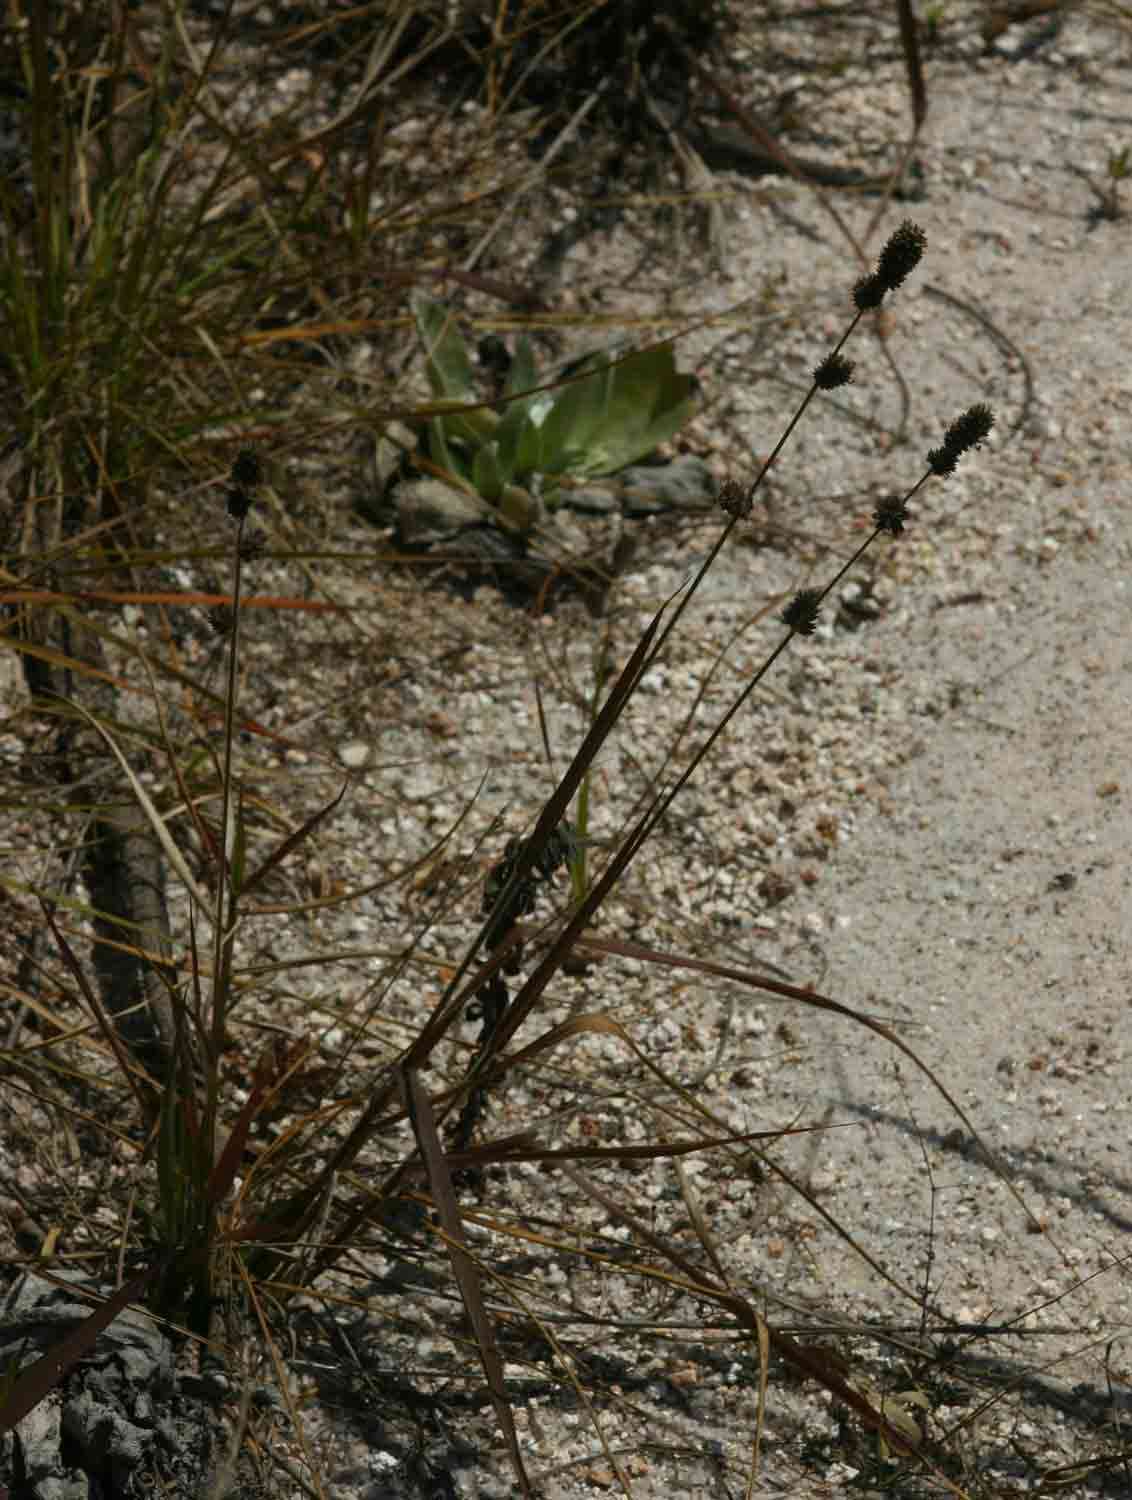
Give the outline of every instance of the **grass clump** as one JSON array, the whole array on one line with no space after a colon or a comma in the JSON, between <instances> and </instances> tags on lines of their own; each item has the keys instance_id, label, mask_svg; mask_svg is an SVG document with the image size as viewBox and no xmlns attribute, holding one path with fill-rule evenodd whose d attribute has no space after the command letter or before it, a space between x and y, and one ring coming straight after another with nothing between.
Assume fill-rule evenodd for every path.
<instances>
[{"instance_id":1,"label":"grass clump","mask_svg":"<svg viewBox=\"0 0 1132 1500\"><path fill-rule=\"evenodd\" d=\"M325 1110L296 1121L282 1141L246 1162L250 1130L303 1058L304 1048L268 1050L237 1109L224 1084L223 1056L237 1001L236 941L253 897L271 873L308 841L333 807L324 808L254 857L245 781L236 753L245 568L263 468L253 451L241 452L232 466L226 504L232 522L230 603L222 620L227 666L219 773L219 824L213 832L193 813L194 799L184 792L204 857L203 880L192 877L109 725L96 726L127 774L140 810L186 884L191 924L189 962L164 974L175 1019L174 1053L164 1078L146 1081L159 1092L152 1176L141 1162L138 1220L145 1268L78 1331L66 1352L56 1348L14 1380L2 1420L10 1429L93 1342L127 1292L199 1338L218 1340L217 1305L234 1297L254 1308L267 1344L278 1338L265 1309L317 1291L336 1264L400 1208L428 1209L447 1253L519 1485L531 1492L509 1404L496 1328L484 1291L491 1270L472 1249L460 1195L490 1167L553 1162L668 1266L641 1264L638 1275L677 1281L687 1293L734 1321L735 1333L828 1387L890 1446L935 1468L937 1461L825 1360L770 1325L723 1273L705 1230L702 1245L716 1271L708 1273L577 1172L585 1161L675 1159L688 1150L743 1147L781 1131L735 1137L686 1096L700 1132L656 1145L567 1148L543 1145L537 1120L517 1135L477 1140L487 1101L505 1089L509 1078L573 1037L600 1031L636 1051L619 1022L591 1013L509 1052L580 940L595 945L591 929L603 905L754 689L790 644L813 633L823 600L859 557L882 537L899 538L908 522L907 502L930 477L946 478L994 425L990 409L977 405L953 421L910 490L875 507L873 531L826 586L799 591L782 613L783 637L680 772L661 790L549 939L532 971L511 996L505 976L521 972L539 883L580 853L566 814L606 740L735 527L749 514L761 482L816 394L849 383L854 368L842 351L858 322L900 287L924 253L924 233L908 221L889 239L874 270L853 289L854 316L842 339L815 369L811 387L770 457L751 482L725 484L719 503L726 517L718 542L674 607L658 613L608 691L580 748L525 839L511 842L488 882L483 927L417 1034L373 1074L366 1099L348 1132L327 1137ZM425 1083L427 1070L471 1005L481 1022L481 1035L458 1080L437 1091ZM400 1157L362 1197L341 1201L339 1187L371 1155L391 1152ZM51 925L60 949L96 1015L100 1005L56 923ZM910 1049L877 1022L856 1018L913 1059ZM126 1077L138 1071L106 1027ZM835 1002L810 994L807 1002L853 1015ZM670 1088L683 1093L643 1055L639 1060ZM166 743L174 775L180 775L176 748ZM208 937L202 953L195 934L202 926Z\"/></svg>"},{"instance_id":2,"label":"grass clump","mask_svg":"<svg viewBox=\"0 0 1132 1500\"><path fill-rule=\"evenodd\" d=\"M917 1395L876 1393L839 1355L778 1325L730 1267L681 1161L710 1150L751 1174L776 1172L770 1148L805 1125L738 1133L644 1049L610 1007L546 1019L566 967L595 954L717 977L845 1018L928 1070L890 1028L810 989L598 933L620 884L774 665L814 634L825 600L868 549L897 542L912 523L908 504L931 479L947 479L993 429L986 405L953 415L905 490L876 504L866 538L825 583L799 590L779 613L780 638L678 771L671 772L604 861L589 867L587 793L602 752L815 398L852 380L847 341L916 270L925 234L906 221L852 291L849 324L758 473L723 485L719 537L692 579L650 621L619 671L603 662L587 734L523 837L484 836L471 859L449 858L435 903L380 953L380 977L330 1048L264 1019L284 987L317 970L309 1013L339 1013L338 975L358 954L273 952L271 920L305 919L414 879L453 849L459 822L409 867L341 892L314 875L320 838L348 801L345 791L310 807L298 778L270 783L259 751L298 748L253 690L259 611L288 608L309 621L346 609L322 590L282 460L323 433L383 431L392 397L351 387L337 354L344 341L409 319L430 222L415 198L376 207L376 150L338 183L333 148L354 121L380 116L376 82L404 39L395 19L373 42L342 117L313 139L296 117L246 131L225 120L219 52L203 49L180 6L164 8L157 51L125 6L92 28L89 10L33 3L15 41L28 141L26 185L4 191L4 388L18 421L24 536L5 564L6 645L27 665L35 716L58 738L49 765L86 894L65 874L6 884L30 959L10 987L45 1033L3 1054L33 1115L82 1132L81 1156L106 1166L104 1216L74 1214L24 1260L48 1274L70 1254L90 1273L90 1318L18 1359L0 1378L0 1430L9 1435L79 1368L124 1308L141 1302L184 1347L218 1357L240 1381L230 1408L236 1444L311 1493L334 1492L308 1452L298 1481L252 1399L268 1369L303 1446L302 1395L286 1366L312 1308L331 1314L338 1364L351 1357L343 1320L377 1298L365 1258L385 1255L402 1274L386 1327L390 1346L412 1300L437 1292L488 1397L520 1491L536 1485L512 1405L518 1364L550 1368L552 1385L588 1400L568 1320L503 1264L521 1250L626 1279L655 1313L693 1309L695 1330L721 1332L757 1396L752 1483L774 1366L823 1387L870 1436L882 1480L898 1465L957 1493L958 1452L927 1437ZM523 1116L523 1079L596 1039L650 1084L648 1116L634 1138L567 1138L553 1116ZM504 483L473 443L483 408L462 385L436 452L496 501ZM632 1175L651 1161L669 1164L687 1207L690 1238L658 1232ZM411 1370L368 1369L354 1353L351 1375L385 1412L399 1400L419 1423L439 1399L414 1387ZM558 1206L560 1182L624 1234L620 1262ZM508 1173L557 1173L538 1223L511 1209ZM454 962L433 952L435 926L453 908L478 915L478 929ZM250 594L257 570L283 560L306 570L304 597ZM194 657L170 615L206 607L214 639ZM216 568L216 587L191 592L151 571L192 561ZM536 922L561 869L572 876L568 909ZM535 398L533 366L521 360L508 411ZM613 1477L631 1494L633 1477L594 1420ZM222 1453L199 1494L224 1494L233 1454ZM110 612L131 608L149 622L146 638L121 630ZM586 1171L614 1166L623 1173L616 1195ZM493 1124L517 1098L518 1128L498 1133ZM394 1024L395 1001L407 996L412 1025ZM294 348L326 358L318 379ZM178 504L157 506L172 473ZM438 419L426 405L408 413L423 426ZM305 891L288 883L307 858Z\"/></svg>"}]
</instances>

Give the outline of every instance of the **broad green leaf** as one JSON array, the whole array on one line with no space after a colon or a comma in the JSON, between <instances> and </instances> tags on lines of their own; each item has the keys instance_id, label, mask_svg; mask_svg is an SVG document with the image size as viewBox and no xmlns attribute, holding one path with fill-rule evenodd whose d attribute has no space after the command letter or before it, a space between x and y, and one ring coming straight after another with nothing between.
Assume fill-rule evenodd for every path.
<instances>
[{"instance_id":1,"label":"broad green leaf","mask_svg":"<svg viewBox=\"0 0 1132 1500\"><path fill-rule=\"evenodd\" d=\"M430 456L435 464L448 475L467 486L471 484L472 461L464 447L449 441L450 434L446 432L443 419L435 419L429 426L428 440Z\"/></svg>"},{"instance_id":2,"label":"broad green leaf","mask_svg":"<svg viewBox=\"0 0 1132 1500\"><path fill-rule=\"evenodd\" d=\"M470 361L453 314L442 305L418 293L411 301L419 335L425 348L429 380L435 395L459 401L473 401L475 394L474 379Z\"/></svg>"},{"instance_id":3,"label":"broad green leaf","mask_svg":"<svg viewBox=\"0 0 1132 1500\"><path fill-rule=\"evenodd\" d=\"M533 432L530 417L532 408L539 398L522 394L534 389L538 382L530 341L524 334L519 340L504 389L504 395L509 398L496 433L500 467L504 483L509 482L514 475L532 472L537 466L541 449L537 432Z\"/></svg>"},{"instance_id":4,"label":"broad green leaf","mask_svg":"<svg viewBox=\"0 0 1132 1500\"><path fill-rule=\"evenodd\" d=\"M496 434L500 465L506 481L515 473L528 472L536 466L541 449L537 429L531 419L531 400L515 399L508 404L500 421Z\"/></svg>"},{"instance_id":5,"label":"broad green leaf","mask_svg":"<svg viewBox=\"0 0 1132 1500\"><path fill-rule=\"evenodd\" d=\"M476 404L475 380L470 360L453 312L419 293L412 300L413 313L426 354L426 367L431 388L437 397L469 404L469 410L457 409L445 414L443 420L450 435L473 444L481 442L493 436L500 418L489 408Z\"/></svg>"},{"instance_id":6,"label":"broad green leaf","mask_svg":"<svg viewBox=\"0 0 1132 1500\"><path fill-rule=\"evenodd\" d=\"M506 410L498 428L495 443L496 457L502 481L507 484L515 473L515 463L520 437L527 420L521 402L516 402Z\"/></svg>"},{"instance_id":7,"label":"broad green leaf","mask_svg":"<svg viewBox=\"0 0 1132 1500\"><path fill-rule=\"evenodd\" d=\"M695 377L676 372L673 346L668 343L636 353L595 375L595 398L580 404L579 417L572 429L561 432L560 440L571 460L568 471L587 478L611 474L644 457L677 432L695 411Z\"/></svg>"},{"instance_id":8,"label":"broad green leaf","mask_svg":"<svg viewBox=\"0 0 1132 1500\"><path fill-rule=\"evenodd\" d=\"M542 470L549 473L582 472L589 454L604 426L611 372L607 364L603 369L573 380L557 392L552 405L541 424L542 454Z\"/></svg>"}]
</instances>

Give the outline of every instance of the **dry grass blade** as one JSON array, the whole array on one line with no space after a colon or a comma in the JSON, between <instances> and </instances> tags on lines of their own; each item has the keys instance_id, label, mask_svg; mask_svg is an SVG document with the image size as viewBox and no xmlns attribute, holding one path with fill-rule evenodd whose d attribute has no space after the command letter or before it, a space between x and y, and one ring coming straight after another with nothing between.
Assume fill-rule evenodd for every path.
<instances>
[{"instance_id":1,"label":"dry grass blade","mask_svg":"<svg viewBox=\"0 0 1132 1500\"><path fill-rule=\"evenodd\" d=\"M686 1155L710 1147L728 1148L735 1145L836 1129L837 1125L802 1126L794 1125L736 1135L724 1134L683 1142L668 1142L661 1146L601 1147L576 1147L560 1150L532 1148L520 1138L486 1144L479 1149L489 1154L486 1160L574 1161L603 1159L644 1160ZM553 1048L566 1037L586 1031L616 1036L633 1051L641 1065L700 1115L718 1126L718 1121L697 1098L667 1076L633 1041L620 1025L606 1016L592 1015L575 1018L561 1025L519 1052L501 1059L496 1076ZM803 1199L880 1277L903 1296L919 1304L918 1294L884 1267L847 1228L828 1211L803 1184L794 1178L782 1165L767 1156L763 1163ZM463 1154L453 1154L449 1160L463 1164ZM473 1164L476 1152L468 1153L468 1164Z\"/></svg>"},{"instance_id":2,"label":"dry grass blade","mask_svg":"<svg viewBox=\"0 0 1132 1500\"><path fill-rule=\"evenodd\" d=\"M6 632L4 638L4 645L25 657L48 666L87 677L93 681L106 682L116 687L122 685L115 676L54 647L14 636ZM0 603L17 606L27 602L27 596L21 591L13 591L6 596L0 596ZM52 602L50 598L43 602Z\"/></svg>"},{"instance_id":3,"label":"dry grass blade","mask_svg":"<svg viewBox=\"0 0 1132 1500\"><path fill-rule=\"evenodd\" d=\"M153 803L112 736L95 717L80 705L73 704L74 709L94 727L109 747L124 774L137 801L170 863L199 907L215 927L217 920L216 909L205 891L199 886L179 848L169 833L164 819Z\"/></svg>"},{"instance_id":4,"label":"dry grass blade","mask_svg":"<svg viewBox=\"0 0 1132 1500\"><path fill-rule=\"evenodd\" d=\"M719 1281L730 1289L730 1279L722 1262L714 1236L710 1232L698 1197L681 1162L674 1159L673 1166L682 1200L687 1211L693 1230ZM663 1124L657 1120L658 1133L663 1131Z\"/></svg>"},{"instance_id":5,"label":"dry grass blade","mask_svg":"<svg viewBox=\"0 0 1132 1500\"><path fill-rule=\"evenodd\" d=\"M552 1163L566 1161L631 1161L666 1160L711 1149L748 1144L754 1141L778 1140L786 1136L827 1130L826 1126L794 1127L676 1141L653 1145L632 1145L601 1147L540 1148L535 1142L530 1132L487 1142L464 1151L455 1151L445 1154L450 1165L457 1168L509 1163Z\"/></svg>"},{"instance_id":6,"label":"dry grass blade","mask_svg":"<svg viewBox=\"0 0 1132 1500\"><path fill-rule=\"evenodd\" d=\"M731 1284L697 1195L681 1163L675 1160L673 1164L683 1201L687 1209L692 1227L720 1282L731 1290ZM753 1488L758 1471L761 1441L764 1424L769 1372L770 1338L766 1320L756 1314L758 1320L756 1334L759 1359L759 1366L755 1430L752 1442L752 1459L747 1490L748 1498L753 1494Z\"/></svg>"},{"instance_id":7,"label":"dry grass blade","mask_svg":"<svg viewBox=\"0 0 1132 1500\"><path fill-rule=\"evenodd\" d=\"M755 1432L752 1442L752 1460L747 1489L747 1498L751 1500L758 1471L762 1436L764 1427L769 1373L770 1343L769 1333L765 1320L759 1318L756 1333L759 1361L759 1371L755 1428Z\"/></svg>"},{"instance_id":8,"label":"dry grass blade","mask_svg":"<svg viewBox=\"0 0 1132 1500\"><path fill-rule=\"evenodd\" d=\"M43 605L69 606L78 603L156 605L184 608L231 605L234 599L228 592L112 589L62 592L44 589L22 589L0 590L0 604L12 606ZM316 614L343 613L343 606L326 601L282 596L251 595L241 599L241 609L266 609ZM12 649L54 661L54 657L35 648L27 641L11 639ZM61 656L58 661L76 671L85 671L91 675L98 675L90 665L76 658ZM121 645L120 639L110 636L117 644Z\"/></svg>"},{"instance_id":9,"label":"dry grass blade","mask_svg":"<svg viewBox=\"0 0 1132 1500\"><path fill-rule=\"evenodd\" d=\"M297 829L282 841L261 865L241 882L240 895L243 899L275 869L296 848L300 846L331 813L337 808L345 794L346 788L345 783L336 796L322 808L317 810Z\"/></svg>"},{"instance_id":10,"label":"dry grass blade","mask_svg":"<svg viewBox=\"0 0 1132 1500\"><path fill-rule=\"evenodd\" d=\"M54 915L46 902L41 899L43 913L62 956L97 1021L99 1027L134 1095L144 1118L152 1119L154 1104L152 1096L140 1083L117 1030L112 1026L96 993L72 948L59 928Z\"/></svg>"},{"instance_id":11,"label":"dry grass blade","mask_svg":"<svg viewBox=\"0 0 1132 1500\"><path fill-rule=\"evenodd\" d=\"M406 1105L420 1152L424 1161L440 1224L445 1233L450 1260L464 1306L472 1326L494 1408L507 1442L513 1466L524 1496L533 1494L519 1448L513 1415L503 1383L503 1365L492 1324L483 1299L479 1272L467 1247L459 1208L452 1185L449 1169L437 1131L431 1103L416 1071L405 1066L401 1073Z\"/></svg>"},{"instance_id":12,"label":"dry grass blade","mask_svg":"<svg viewBox=\"0 0 1132 1500\"><path fill-rule=\"evenodd\" d=\"M460 984L498 912L506 906L512 892L528 874L559 825L584 776L620 716L637 683L669 600L650 620L553 795L547 801L515 867L476 940L405 1057L404 1066L414 1068L422 1066L448 1027L485 980L483 971L476 973L461 990ZM499 955L492 961L496 970L502 964ZM513 1013L520 1008L517 1000Z\"/></svg>"},{"instance_id":13,"label":"dry grass blade","mask_svg":"<svg viewBox=\"0 0 1132 1500\"><path fill-rule=\"evenodd\" d=\"M285 1056L278 1058L274 1047L269 1045L257 1067L251 1092L243 1105L209 1178L206 1195L213 1204L219 1204L230 1190L240 1168L252 1123L267 1104L272 1094L279 1091L309 1053L306 1041L297 1041Z\"/></svg>"},{"instance_id":14,"label":"dry grass blade","mask_svg":"<svg viewBox=\"0 0 1132 1500\"><path fill-rule=\"evenodd\" d=\"M255 1282L248 1274L243 1264L237 1261L236 1269L242 1291L254 1313L264 1345L267 1350L292 1423L307 1466L314 1481L313 1488L304 1481L303 1486L306 1493L312 1493L320 1500L329 1500L310 1451L307 1438L277 1340L273 1336L263 1305L263 1301L257 1290Z\"/></svg>"}]
</instances>

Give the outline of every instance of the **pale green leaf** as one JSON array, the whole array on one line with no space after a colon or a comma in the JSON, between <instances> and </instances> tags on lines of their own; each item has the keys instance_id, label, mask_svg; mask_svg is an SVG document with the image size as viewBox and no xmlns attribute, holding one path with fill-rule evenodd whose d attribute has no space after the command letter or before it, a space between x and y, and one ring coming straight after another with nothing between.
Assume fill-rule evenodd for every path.
<instances>
[{"instance_id":1,"label":"pale green leaf","mask_svg":"<svg viewBox=\"0 0 1132 1500\"><path fill-rule=\"evenodd\" d=\"M669 343L635 353L617 363L606 362L583 379L577 379L559 392L553 406L542 423L543 471L589 477L612 474L647 455L677 432L694 412L694 377L676 372L673 346Z\"/></svg>"},{"instance_id":2,"label":"pale green leaf","mask_svg":"<svg viewBox=\"0 0 1132 1500\"><path fill-rule=\"evenodd\" d=\"M538 380L531 342L525 333L519 338L504 389L504 395L509 397L522 395L537 386Z\"/></svg>"},{"instance_id":3,"label":"pale green leaf","mask_svg":"<svg viewBox=\"0 0 1132 1500\"><path fill-rule=\"evenodd\" d=\"M438 396L458 401L471 402L475 396L474 378L469 357L452 312L442 305L418 293L411 301L419 334L425 347L428 376L433 391Z\"/></svg>"}]
</instances>

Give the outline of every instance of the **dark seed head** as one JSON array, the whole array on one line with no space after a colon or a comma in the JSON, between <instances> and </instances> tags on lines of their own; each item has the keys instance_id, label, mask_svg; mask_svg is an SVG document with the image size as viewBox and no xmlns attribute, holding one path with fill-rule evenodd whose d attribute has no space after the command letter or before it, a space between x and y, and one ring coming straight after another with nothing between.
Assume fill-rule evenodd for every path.
<instances>
[{"instance_id":1,"label":"dark seed head","mask_svg":"<svg viewBox=\"0 0 1132 1500\"><path fill-rule=\"evenodd\" d=\"M721 510L728 514L740 519L749 516L753 507L753 502L747 487L732 479L723 481L718 496L718 503Z\"/></svg>"},{"instance_id":2,"label":"dark seed head","mask_svg":"<svg viewBox=\"0 0 1132 1500\"><path fill-rule=\"evenodd\" d=\"M250 495L243 489L238 487L233 487L228 492L226 500L226 506L228 514L233 520L242 521L248 514L252 503Z\"/></svg>"},{"instance_id":3,"label":"dark seed head","mask_svg":"<svg viewBox=\"0 0 1132 1500\"><path fill-rule=\"evenodd\" d=\"M813 372L813 380L819 390L832 390L851 382L855 366L854 362L836 353L830 353Z\"/></svg>"},{"instance_id":4,"label":"dark seed head","mask_svg":"<svg viewBox=\"0 0 1132 1500\"><path fill-rule=\"evenodd\" d=\"M856 284L853 291L853 299L856 306L862 312L876 309L881 306L887 288L875 273L861 278Z\"/></svg>"},{"instance_id":5,"label":"dark seed head","mask_svg":"<svg viewBox=\"0 0 1132 1500\"><path fill-rule=\"evenodd\" d=\"M977 446L988 436L994 425L994 416L988 405L979 403L970 408L952 423L945 434L942 447L930 450L927 456L927 463L932 473L939 477L947 477L954 473L958 462L964 453Z\"/></svg>"},{"instance_id":6,"label":"dark seed head","mask_svg":"<svg viewBox=\"0 0 1132 1500\"><path fill-rule=\"evenodd\" d=\"M978 403L967 410L951 424L945 436L945 444L960 453L976 446L988 436L994 425L994 417L991 408L984 403Z\"/></svg>"},{"instance_id":7,"label":"dark seed head","mask_svg":"<svg viewBox=\"0 0 1132 1500\"><path fill-rule=\"evenodd\" d=\"M890 238L881 252L876 271L857 282L853 294L855 304L860 311L872 310L880 306L886 293L897 289L919 262L926 246L926 235L920 227L906 220Z\"/></svg>"},{"instance_id":8,"label":"dark seed head","mask_svg":"<svg viewBox=\"0 0 1132 1500\"><path fill-rule=\"evenodd\" d=\"M232 465L231 480L234 486L248 490L256 488L262 481L262 467L257 454L252 449L241 449Z\"/></svg>"},{"instance_id":9,"label":"dark seed head","mask_svg":"<svg viewBox=\"0 0 1132 1500\"><path fill-rule=\"evenodd\" d=\"M212 629L219 636L225 637L231 634L235 625L235 613L229 605L224 604L215 606L209 610L207 618Z\"/></svg>"},{"instance_id":10,"label":"dark seed head","mask_svg":"<svg viewBox=\"0 0 1132 1500\"><path fill-rule=\"evenodd\" d=\"M812 636L817 628L822 591L817 589L803 589L796 594L794 598L781 615L782 622L797 633L806 636Z\"/></svg>"},{"instance_id":11,"label":"dark seed head","mask_svg":"<svg viewBox=\"0 0 1132 1500\"><path fill-rule=\"evenodd\" d=\"M878 261L877 276L887 290L896 290L918 264L926 247L926 236L924 230L909 220L905 220L889 239L882 251Z\"/></svg>"},{"instance_id":12,"label":"dark seed head","mask_svg":"<svg viewBox=\"0 0 1132 1500\"><path fill-rule=\"evenodd\" d=\"M879 529L895 537L901 535L908 518L904 504L900 496L890 496L880 502L873 512L874 523Z\"/></svg>"}]
</instances>

